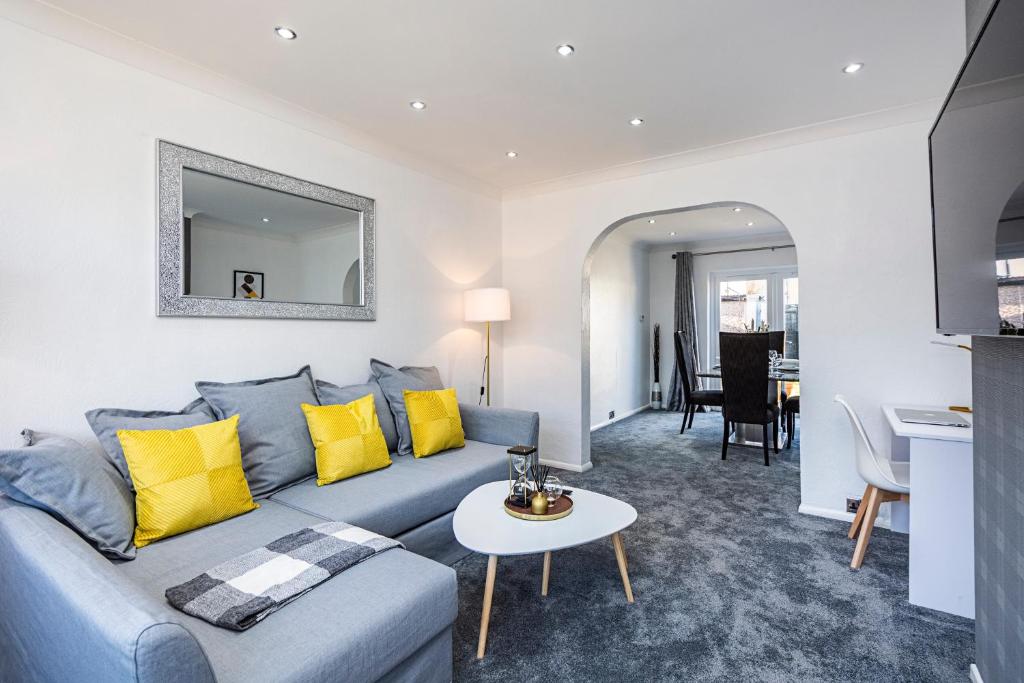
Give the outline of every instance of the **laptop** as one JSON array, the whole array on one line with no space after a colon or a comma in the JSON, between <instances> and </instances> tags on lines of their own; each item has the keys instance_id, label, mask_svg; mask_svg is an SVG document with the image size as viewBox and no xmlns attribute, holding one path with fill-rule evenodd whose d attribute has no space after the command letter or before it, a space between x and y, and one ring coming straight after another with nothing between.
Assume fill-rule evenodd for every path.
<instances>
[{"instance_id":1,"label":"laptop","mask_svg":"<svg viewBox=\"0 0 1024 683\"><path fill-rule=\"evenodd\" d=\"M903 409L897 408L894 412L901 422L913 424L919 424L954 427L968 428L971 427L971 423L952 411L936 411L913 409Z\"/></svg>"}]
</instances>

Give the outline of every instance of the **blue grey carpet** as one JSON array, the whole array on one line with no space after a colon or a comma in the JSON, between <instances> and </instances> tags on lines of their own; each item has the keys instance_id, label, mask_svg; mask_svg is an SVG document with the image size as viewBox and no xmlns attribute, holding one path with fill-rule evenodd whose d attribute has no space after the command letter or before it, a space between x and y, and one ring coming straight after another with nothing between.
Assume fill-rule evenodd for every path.
<instances>
[{"instance_id":1,"label":"blue grey carpet","mask_svg":"<svg viewBox=\"0 0 1024 683\"><path fill-rule=\"evenodd\" d=\"M679 436L679 414L649 411L596 432L592 440L593 471L561 477L575 485L629 500L639 512L638 522L623 533L636 603L627 605L610 541L554 553L548 598L540 597L541 555L499 559L487 653L484 661L475 660L486 559L475 554L457 563L460 597L454 652L456 681L929 681L964 681L973 658L973 622L908 604L908 537L876 528L862 570L848 569L854 543L846 538L848 524L799 514L799 444L764 468L760 449L731 448L728 461L720 461L720 415L697 414L693 430Z\"/></svg>"}]
</instances>

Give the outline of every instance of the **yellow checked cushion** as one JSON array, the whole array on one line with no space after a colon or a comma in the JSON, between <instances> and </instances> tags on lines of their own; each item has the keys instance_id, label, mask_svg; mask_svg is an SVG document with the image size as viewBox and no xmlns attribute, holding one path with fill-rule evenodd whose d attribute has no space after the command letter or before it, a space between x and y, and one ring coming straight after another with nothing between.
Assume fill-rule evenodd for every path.
<instances>
[{"instance_id":1,"label":"yellow checked cushion","mask_svg":"<svg viewBox=\"0 0 1024 683\"><path fill-rule=\"evenodd\" d=\"M387 467L391 464L387 446L376 413L373 393L346 404L318 406L305 403L301 404L315 449L317 476L317 485L321 486L360 474Z\"/></svg>"},{"instance_id":2,"label":"yellow checked cushion","mask_svg":"<svg viewBox=\"0 0 1024 683\"><path fill-rule=\"evenodd\" d=\"M465 438L455 388L448 389L429 391L416 391L404 390L403 395L406 407L413 444L413 453L415 457L425 457L452 448L465 447Z\"/></svg>"},{"instance_id":3,"label":"yellow checked cushion","mask_svg":"<svg viewBox=\"0 0 1024 683\"><path fill-rule=\"evenodd\" d=\"M178 430L121 430L117 432L136 491L136 527L134 535L135 545L140 548L156 540L206 526L247 512L260 507L253 500L243 471L237 429L238 415L225 420Z\"/></svg>"}]
</instances>

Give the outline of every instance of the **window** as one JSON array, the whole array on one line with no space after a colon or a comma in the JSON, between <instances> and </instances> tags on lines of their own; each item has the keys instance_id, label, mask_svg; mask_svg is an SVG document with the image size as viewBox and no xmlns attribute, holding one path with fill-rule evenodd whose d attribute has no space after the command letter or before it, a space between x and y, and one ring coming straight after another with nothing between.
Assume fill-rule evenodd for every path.
<instances>
[{"instance_id":1,"label":"window","mask_svg":"<svg viewBox=\"0 0 1024 683\"><path fill-rule=\"evenodd\" d=\"M760 269L738 272L718 272L711 275L711 296L708 331L710 337L706 346L709 351L709 366L718 364L718 332L742 332L752 329L760 329L764 323L772 330L786 330L785 357L799 359L799 282L795 268L780 269Z\"/></svg>"},{"instance_id":2,"label":"window","mask_svg":"<svg viewBox=\"0 0 1024 683\"><path fill-rule=\"evenodd\" d=\"M1024 258L997 259L996 266L1000 319L1003 323L1018 329L1024 327Z\"/></svg>"}]
</instances>

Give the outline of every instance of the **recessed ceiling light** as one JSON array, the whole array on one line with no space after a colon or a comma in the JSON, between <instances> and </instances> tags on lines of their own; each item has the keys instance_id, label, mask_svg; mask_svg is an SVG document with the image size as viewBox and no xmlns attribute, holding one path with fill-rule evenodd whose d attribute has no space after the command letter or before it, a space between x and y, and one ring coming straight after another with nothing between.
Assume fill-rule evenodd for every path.
<instances>
[{"instance_id":1,"label":"recessed ceiling light","mask_svg":"<svg viewBox=\"0 0 1024 683\"><path fill-rule=\"evenodd\" d=\"M848 74L854 74L858 72L863 68L864 64L862 63L855 62L847 65L842 69L843 73Z\"/></svg>"},{"instance_id":2,"label":"recessed ceiling light","mask_svg":"<svg viewBox=\"0 0 1024 683\"><path fill-rule=\"evenodd\" d=\"M409 102L409 106L415 110L420 111L425 110L426 106L425 102L418 100Z\"/></svg>"},{"instance_id":3,"label":"recessed ceiling light","mask_svg":"<svg viewBox=\"0 0 1024 683\"><path fill-rule=\"evenodd\" d=\"M568 57L574 55L575 48L570 44L560 44L556 49L558 54L564 57Z\"/></svg>"},{"instance_id":4,"label":"recessed ceiling light","mask_svg":"<svg viewBox=\"0 0 1024 683\"><path fill-rule=\"evenodd\" d=\"M261 220L264 223L268 223L272 220L270 218L266 217L262 217Z\"/></svg>"},{"instance_id":5,"label":"recessed ceiling light","mask_svg":"<svg viewBox=\"0 0 1024 683\"><path fill-rule=\"evenodd\" d=\"M630 125L634 126L638 126L643 125L644 121L642 118L634 118L629 121Z\"/></svg>"},{"instance_id":6,"label":"recessed ceiling light","mask_svg":"<svg viewBox=\"0 0 1024 683\"><path fill-rule=\"evenodd\" d=\"M656 219L654 218L650 218L648 221L649 224L654 224L656 221Z\"/></svg>"},{"instance_id":7,"label":"recessed ceiling light","mask_svg":"<svg viewBox=\"0 0 1024 683\"><path fill-rule=\"evenodd\" d=\"M754 222L752 221L746 223L748 227L752 227L754 226Z\"/></svg>"},{"instance_id":8,"label":"recessed ceiling light","mask_svg":"<svg viewBox=\"0 0 1024 683\"><path fill-rule=\"evenodd\" d=\"M734 212L741 212L743 208L739 207L735 207L731 210Z\"/></svg>"},{"instance_id":9,"label":"recessed ceiling light","mask_svg":"<svg viewBox=\"0 0 1024 683\"><path fill-rule=\"evenodd\" d=\"M669 233L669 236L674 236L676 235L676 231L675 233L674 231Z\"/></svg>"},{"instance_id":10,"label":"recessed ceiling light","mask_svg":"<svg viewBox=\"0 0 1024 683\"><path fill-rule=\"evenodd\" d=\"M508 159L513 159L517 157L518 155L519 154L515 151L509 150L511 151L506 152L506 157L510 158Z\"/></svg>"},{"instance_id":11,"label":"recessed ceiling light","mask_svg":"<svg viewBox=\"0 0 1024 683\"><path fill-rule=\"evenodd\" d=\"M283 26L277 26L274 30L277 35L281 38L287 40L293 40L297 38L297 33L293 29Z\"/></svg>"}]
</instances>

